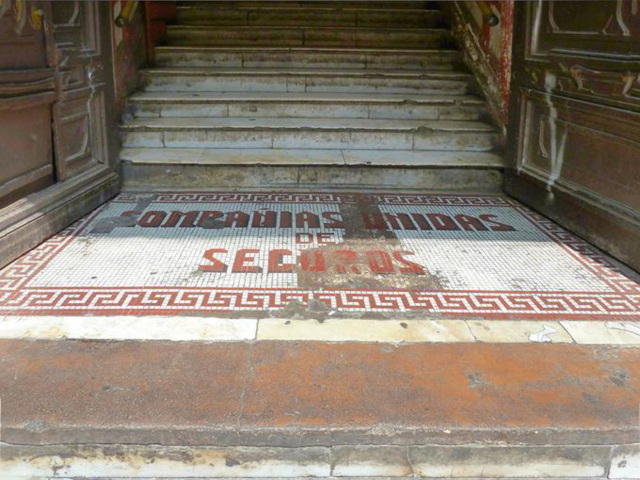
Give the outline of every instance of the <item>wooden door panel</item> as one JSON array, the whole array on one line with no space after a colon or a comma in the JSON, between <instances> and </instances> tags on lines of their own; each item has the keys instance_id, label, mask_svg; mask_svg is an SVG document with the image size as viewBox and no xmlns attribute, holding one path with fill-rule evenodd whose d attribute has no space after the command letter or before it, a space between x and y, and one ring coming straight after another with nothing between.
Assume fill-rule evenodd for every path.
<instances>
[{"instance_id":1,"label":"wooden door panel","mask_svg":"<svg viewBox=\"0 0 640 480\"><path fill-rule=\"evenodd\" d=\"M44 32L27 17L36 7L22 3L12 4L4 3L4 12L0 18L0 153L2 164L0 171L0 208L28 194L41 190L54 183L54 176L51 126L52 122L52 105L55 100L54 70L49 66Z\"/></svg>"},{"instance_id":2,"label":"wooden door panel","mask_svg":"<svg viewBox=\"0 0 640 480\"><path fill-rule=\"evenodd\" d=\"M40 190L54 183L54 174L52 160L51 117L51 97L45 94L31 96L28 101L14 102L12 107L6 102L4 110L0 99L0 143L3 147L2 167L0 171L0 207L4 206L29 193Z\"/></svg>"},{"instance_id":3,"label":"wooden door panel","mask_svg":"<svg viewBox=\"0 0 640 480\"><path fill-rule=\"evenodd\" d=\"M53 34L58 61L59 73L57 78L60 97L54 109L54 129L57 173L60 180L66 180L97 164L106 163L108 155L104 139L105 133L104 109L105 97L105 65L102 57L100 31L98 20L97 4L93 2L69 1L71 2L56 2L52 14Z\"/></svg>"},{"instance_id":4,"label":"wooden door panel","mask_svg":"<svg viewBox=\"0 0 640 480\"><path fill-rule=\"evenodd\" d=\"M583 193L595 195L640 210L640 114L633 112L624 112L608 107L598 107L588 103L555 96L549 97L538 92L528 92L524 101L523 150L519 165L521 172L533 176L548 185L558 182L572 189L581 189ZM549 111L549 100L553 105L553 111Z\"/></svg>"},{"instance_id":5,"label":"wooden door panel","mask_svg":"<svg viewBox=\"0 0 640 480\"><path fill-rule=\"evenodd\" d=\"M582 55L600 57L604 54L614 54L625 56L633 53L640 54L640 45L637 40L640 30L639 8L637 0L592 1L576 0L553 0L540 3L538 23L537 38L533 38L535 53L568 52L575 52Z\"/></svg>"},{"instance_id":6,"label":"wooden door panel","mask_svg":"<svg viewBox=\"0 0 640 480\"><path fill-rule=\"evenodd\" d=\"M541 1L517 2L516 20L521 28L516 28L513 59L514 81L509 154L513 168L507 175L506 188L508 192L576 231L636 268L640 268L640 5L637 0L571 1Z\"/></svg>"},{"instance_id":7,"label":"wooden door panel","mask_svg":"<svg viewBox=\"0 0 640 480\"><path fill-rule=\"evenodd\" d=\"M37 8L33 5L25 5L24 2L18 4L23 6L16 9L16 4L5 0L0 4L0 70L20 70L47 66L47 59L45 41L45 37L42 31L34 28L28 17L32 7Z\"/></svg>"}]
</instances>

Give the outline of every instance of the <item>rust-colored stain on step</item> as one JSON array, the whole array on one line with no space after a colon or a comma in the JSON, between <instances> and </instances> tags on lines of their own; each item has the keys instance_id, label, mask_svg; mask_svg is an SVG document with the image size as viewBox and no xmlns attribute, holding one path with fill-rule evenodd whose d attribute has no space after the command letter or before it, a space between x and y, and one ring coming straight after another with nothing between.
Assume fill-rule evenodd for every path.
<instances>
[{"instance_id":1,"label":"rust-colored stain on step","mask_svg":"<svg viewBox=\"0 0 640 480\"><path fill-rule=\"evenodd\" d=\"M32 342L13 340L0 342L0 393L3 403L3 440L9 442L129 442L146 443L184 442L212 444L336 444L358 435L359 442L410 443L436 439L442 443L508 439L533 443L572 441L599 443L632 441L637 433L640 368L637 349L544 345L431 344L427 345L343 344L272 342L214 344L158 342Z\"/></svg>"}]
</instances>

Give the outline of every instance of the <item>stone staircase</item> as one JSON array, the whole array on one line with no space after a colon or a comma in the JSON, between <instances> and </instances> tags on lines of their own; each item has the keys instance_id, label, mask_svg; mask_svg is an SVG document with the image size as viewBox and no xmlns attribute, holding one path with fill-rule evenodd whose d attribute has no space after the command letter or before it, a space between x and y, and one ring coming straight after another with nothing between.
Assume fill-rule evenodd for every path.
<instances>
[{"instance_id":1,"label":"stone staircase","mask_svg":"<svg viewBox=\"0 0 640 480\"><path fill-rule=\"evenodd\" d=\"M121 129L124 149L121 154L126 187L227 187L336 185L493 191L500 189L502 160L495 150L499 132L487 121L482 99L475 95L474 79L461 65L459 52L454 49L442 12L432 2L181 2L178 7L177 23L168 27L168 45L156 48L156 66L144 72L145 88L130 98L130 113Z\"/></svg>"}]
</instances>

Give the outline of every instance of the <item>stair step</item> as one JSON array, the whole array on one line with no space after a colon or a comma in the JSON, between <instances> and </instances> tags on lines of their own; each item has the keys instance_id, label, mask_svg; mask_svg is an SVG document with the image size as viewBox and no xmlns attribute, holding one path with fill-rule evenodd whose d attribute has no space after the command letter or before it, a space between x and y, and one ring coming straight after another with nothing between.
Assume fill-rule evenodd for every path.
<instances>
[{"instance_id":1,"label":"stair step","mask_svg":"<svg viewBox=\"0 0 640 480\"><path fill-rule=\"evenodd\" d=\"M374 1L370 2L364 1L267 1L269 8L290 8L294 7L301 8L330 8L334 9L347 8L370 9L411 9L434 8L434 2L416 1ZM179 5L186 6L197 6L210 8L220 10L232 10L253 9L260 8L265 6L265 1L205 1L195 0L193 1L182 1Z\"/></svg>"},{"instance_id":2,"label":"stair step","mask_svg":"<svg viewBox=\"0 0 640 480\"><path fill-rule=\"evenodd\" d=\"M472 343L445 344L281 342L59 341L1 340L3 401L3 454L0 465L4 479L191 479L270 478L350 480L403 478L494 479L637 479L638 452L637 435L637 349L606 346ZM137 237L111 238L110 248L117 248L123 241L154 249L159 265L166 261L160 234L139 233ZM276 235L264 233L244 242L251 247L268 243L280 249ZM185 230L185 241L176 242L174 248L194 248ZM438 327L443 336L453 336L446 322ZM173 317L174 326L187 317ZM217 238L206 230L200 235ZM180 301L190 301L188 292Z\"/></svg>"},{"instance_id":3,"label":"stair step","mask_svg":"<svg viewBox=\"0 0 640 480\"><path fill-rule=\"evenodd\" d=\"M143 93L132 96L129 100L136 117L232 117L331 118L411 119L480 120L484 113L483 100L472 96L451 96L384 94L375 95L352 93L280 93L276 92L210 93Z\"/></svg>"},{"instance_id":4,"label":"stair step","mask_svg":"<svg viewBox=\"0 0 640 480\"><path fill-rule=\"evenodd\" d=\"M313 69L230 69L155 69L144 72L146 80L146 91L155 92L216 92L266 91L271 92L336 92L353 93L362 92L442 94L468 94L471 75L451 72L379 71L348 70L332 71Z\"/></svg>"},{"instance_id":5,"label":"stair step","mask_svg":"<svg viewBox=\"0 0 640 480\"><path fill-rule=\"evenodd\" d=\"M206 45L219 46L242 45L267 46L311 46L370 47L430 48L447 48L451 46L450 32L446 29L424 29L358 28L282 26L272 26L268 28L244 27L219 27L188 25L172 25L167 27L167 38L170 45Z\"/></svg>"},{"instance_id":6,"label":"stair step","mask_svg":"<svg viewBox=\"0 0 640 480\"><path fill-rule=\"evenodd\" d=\"M417 50L347 49L331 48L317 49L301 47L295 48L255 48L233 47L222 48L208 47L194 47L162 46L156 48L155 62L157 66L170 67L215 67L274 68L321 67L325 69L358 69L375 70L379 69L406 70L451 70L461 65L461 54L453 50Z\"/></svg>"},{"instance_id":7,"label":"stair step","mask_svg":"<svg viewBox=\"0 0 640 480\"><path fill-rule=\"evenodd\" d=\"M194 6L179 6L177 12L177 24L228 26L266 26L289 25L350 27L388 27L411 28L431 28L443 26L443 13L438 10L412 9L378 9L313 7L289 7L273 8L267 5L250 9L229 9L223 12L218 9L198 5Z\"/></svg>"},{"instance_id":8,"label":"stair step","mask_svg":"<svg viewBox=\"0 0 640 480\"><path fill-rule=\"evenodd\" d=\"M411 188L458 191L498 191L502 181L503 160L498 154L486 152L423 152L398 150L380 151L349 149L322 150L318 149L303 149L171 148L124 148L120 154L124 184L128 188L225 188L232 184L235 188L301 186L329 185L346 187Z\"/></svg>"},{"instance_id":9,"label":"stair step","mask_svg":"<svg viewBox=\"0 0 640 480\"><path fill-rule=\"evenodd\" d=\"M133 120L122 126L123 146L128 147L203 148L262 148L285 149L313 148L324 149L419 150L471 151L491 151L497 142L496 130L490 125L482 122L458 121L345 119L273 118L150 118Z\"/></svg>"},{"instance_id":10,"label":"stair step","mask_svg":"<svg viewBox=\"0 0 640 480\"><path fill-rule=\"evenodd\" d=\"M504 167L504 160L499 154L488 152L408 152L404 150L377 151L344 149L340 150L298 149L283 150L265 149L247 149L243 150L233 149L183 148L178 149L160 148L124 148L120 154L121 161L143 165L271 165L316 166L320 165L359 166L454 168L487 168L500 169Z\"/></svg>"}]
</instances>

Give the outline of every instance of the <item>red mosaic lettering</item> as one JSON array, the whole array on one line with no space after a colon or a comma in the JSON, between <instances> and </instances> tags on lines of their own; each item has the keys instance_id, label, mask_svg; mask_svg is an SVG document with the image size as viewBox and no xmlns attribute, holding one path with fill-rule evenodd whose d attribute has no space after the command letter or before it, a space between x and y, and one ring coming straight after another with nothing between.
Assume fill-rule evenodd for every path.
<instances>
[{"instance_id":1,"label":"red mosaic lettering","mask_svg":"<svg viewBox=\"0 0 640 480\"><path fill-rule=\"evenodd\" d=\"M390 255L386 252L379 250L372 250L370 251L366 251L365 254L368 258L369 266L372 272L384 274L385 273L392 273L395 271Z\"/></svg>"},{"instance_id":2,"label":"red mosaic lettering","mask_svg":"<svg viewBox=\"0 0 640 480\"><path fill-rule=\"evenodd\" d=\"M348 267L350 266L353 273L360 273L360 270L356 264L357 260L357 254L350 250L335 250L336 261L335 270L341 273L345 273Z\"/></svg>"},{"instance_id":3,"label":"red mosaic lettering","mask_svg":"<svg viewBox=\"0 0 640 480\"><path fill-rule=\"evenodd\" d=\"M295 265L290 263L283 263L284 256L291 256L293 251L286 249L278 249L269 251L268 260L268 271L271 273L288 273L293 271Z\"/></svg>"},{"instance_id":4,"label":"red mosaic lettering","mask_svg":"<svg viewBox=\"0 0 640 480\"><path fill-rule=\"evenodd\" d=\"M232 270L233 273L259 273L261 270L261 268L255 265L250 265L249 263L256 260L255 259L254 255L259 253L261 251L257 249L239 249L237 252L233 263Z\"/></svg>"},{"instance_id":5,"label":"red mosaic lettering","mask_svg":"<svg viewBox=\"0 0 640 480\"><path fill-rule=\"evenodd\" d=\"M456 230L460 230L460 227L454 222L452 218L447 215L443 214L434 213L426 214L426 215L436 229L437 230L451 231Z\"/></svg>"},{"instance_id":6,"label":"red mosaic lettering","mask_svg":"<svg viewBox=\"0 0 640 480\"><path fill-rule=\"evenodd\" d=\"M150 228L158 227L162 222L166 216L166 212L162 211L149 211L142 216L138 222L139 227L152 227Z\"/></svg>"},{"instance_id":7,"label":"red mosaic lettering","mask_svg":"<svg viewBox=\"0 0 640 480\"><path fill-rule=\"evenodd\" d=\"M277 213L274 211L267 211L263 213L257 212L253 212L252 227L265 228L275 228L277 221Z\"/></svg>"},{"instance_id":8,"label":"red mosaic lettering","mask_svg":"<svg viewBox=\"0 0 640 480\"><path fill-rule=\"evenodd\" d=\"M246 228L249 223L249 214L240 211L228 212L224 225L226 227Z\"/></svg>"},{"instance_id":9,"label":"red mosaic lettering","mask_svg":"<svg viewBox=\"0 0 640 480\"><path fill-rule=\"evenodd\" d=\"M204 258L210 262L211 262L211 265L200 265L198 270L210 272L215 272L222 273L227 271L228 266L224 263L215 257L216 254L226 254L228 250L224 249L210 249L204 252Z\"/></svg>"},{"instance_id":10,"label":"red mosaic lettering","mask_svg":"<svg viewBox=\"0 0 640 480\"><path fill-rule=\"evenodd\" d=\"M195 226L194 223L200 212L198 211L183 212L179 211L172 211L166 221L162 225L162 227L176 227L181 219L180 228L191 228Z\"/></svg>"},{"instance_id":11,"label":"red mosaic lettering","mask_svg":"<svg viewBox=\"0 0 640 480\"><path fill-rule=\"evenodd\" d=\"M313 213L304 211L296 214L296 227L301 228L319 228L320 226L319 219L317 215Z\"/></svg>"},{"instance_id":12,"label":"red mosaic lettering","mask_svg":"<svg viewBox=\"0 0 640 480\"><path fill-rule=\"evenodd\" d=\"M487 227L477 218L469 215L459 214L455 215L456 220L464 230L469 231L488 231Z\"/></svg>"},{"instance_id":13,"label":"red mosaic lettering","mask_svg":"<svg viewBox=\"0 0 640 480\"><path fill-rule=\"evenodd\" d=\"M324 223L326 228L344 228L345 224L341 216L341 212L330 211L328 212L322 212L322 218L328 221Z\"/></svg>"},{"instance_id":14,"label":"red mosaic lettering","mask_svg":"<svg viewBox=\"0 0 640 480\"><path fill-rule=\"evenodd\" d=\"M382 214L378 212L362 212L363 221L366 228L372 230L387 230L388 228L387 224Z\"/></svg>"},{"instance_id":15,"label":"red mosaic lettering","mask_svg":"<svg viewBox=\"0 0 640 480\"><path fill-rule=\"evenodd\" d=\"M309 244L313 244L313 235L309 233L304 232L300 232L295 234L295 240L296 244L305 245Z\"/></svg>"},{"instance_id":16,"label":"red mosaic lettering","mask_svg":"<svg viewBox=\"0 0 640 480\"><path fill-rule=\"evenodd\" d=\"M288 211L282 211L280 214L280 227L283 228L291 228L292 226L292 213Z\"/></svg>"},{"instance_id":17,"label":"red mosaic lettering","mask_svg":"<svg viewBox=\"0 0 640 480\"><path fill-rule=\"evenodd\" d=\"M324 232L320 232L316 234L317 242L320 245L336 244L338 243L336 239L334 237L332 233Z\"/></svg>"},{"instance_id":18,"label":"red mosaic lettering","mask_svg":"<svg viewBox=\"0 0 640 480\"><path fill-rule=\"evenodd\" d=\"M301 252L300 258L301 268L303 271L307 271L322 272L326 271L326 266L325 259L323 253L317 250L305 250ZM313 257L312 259L309 257Z\"/></svg>"},{"instance_id":19,"label":"red mosaic lettering","mask_svg":"<svg viewBox=\"0 0 640 480\"><path fill-rule=\"evenodd\" d=\"M517 231L513 226L496 221L497 215L491 214L482 214L478 217L481 219L488 223L489 223L489 228L493 231Z\"/></svg>"},{"instance_id":20,"label":"red mosaic lettering","mask_svg":"<svg viewBox=\"0 0 640 480\"><path fill-rule=\"evenodd\" d=\"M392 256L405 267L400 268L400 273L425 274L423 267L416 263L412 262L408 260L403 257L405 255L415 255L415 253L408 251L395 251Z\"/></svg>"},{"instance_id":21,"label":"red mosaic lettering","mask_svg":"<svg viewBox=\"0 0 640 480\"><path fill-rule=\"evenodd\" d=\"M425 217L424 215L417 213L413 213L412 216L415 221L421 230L432 230L432 226L431 225Z\"/></svg>"},{"instance_id":22,"label":"red mosaic lettering","mask_svg":"<svg viewBox=\"0 0 640 480\"><path fill-rule=\"evenodd\" d=\"M215 221L223 216L223 212L219 211L204 211L198 221L197 226L205 228L212 228Z\"/></svg>"},{"instance_id":23,"label":"red mosaic lettering","mask_svg":"<svg viewBox=\"0 0 640 480\"><path fill-rule=\"evenodd\" d=\"M385 216L390 225L393 230L398 230L402 229L407 230L416 230L417 228L409 216L409 215L402 213L393 214L387 213Z\"/></svg>"}]
</instances>

